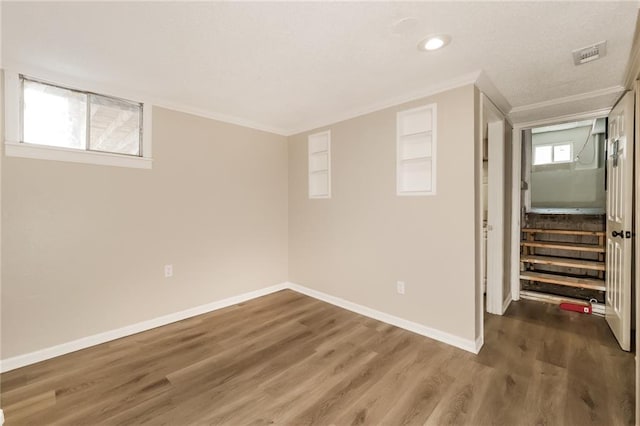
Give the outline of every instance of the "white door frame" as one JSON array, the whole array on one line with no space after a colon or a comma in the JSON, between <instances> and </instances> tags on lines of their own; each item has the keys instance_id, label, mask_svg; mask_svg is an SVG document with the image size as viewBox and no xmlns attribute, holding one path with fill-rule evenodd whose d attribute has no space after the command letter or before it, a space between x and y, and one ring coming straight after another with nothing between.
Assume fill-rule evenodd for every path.
<instances>
[{"instance_id":1,"label":"white door frame","mask_svg":"<svg viewBox=\"0 0 640 426\"><path fill-rule=\"evenodd\" d=\"M486 296L486 308L487 312L500 315L504 314L504 230L504 195L505 187L504 164L509 159L504 158L505 146L505 132L506 120L505 116L484 93L481 102L481 119L480 140L483 141L484 129L487 125L488 149L489 153L494 153L494 158L489 154L488 159L489 175L487 188L488 192L487 243L487 249L484 253L484 244L482 244L483 256L486 256L487 271ZM493 132L488 130L494 127L502 132L496 137L489 137ZM496 152L503 157L495 159ZM484 261L481 268L484 276ZM494 218L495 223L491 223L490 217ZM489 178L494 176L494 182ZM492 271L492 277L490 277L489 271ZM491 241L495 243L491 247Z\"/></svg>"},{"instance_id":2,"label":"white door frame","mask_svg":"<svg viewBox=\"0 0 640 426\"><path fill-rule=\"evenodd\" d=\"M521 197L521 179L522 131L526 129L537 127L591 119L608 116L612 108L606 108L589 112L562 116L548 119L518 123L514 123L512 143L512 218L511 222L512 226L511 235L511 289L512 300L516 301L520 299L520 260L521 212L522 208Z\"/></svg>"},{"instance_id":3,"label":"white door frame","mask_svg":"<svg viewBox=\"0 0 640 426\"><path fill-rule=\"evenodd\" d=\"M635 162L634 166L635 198L635 208L634 217L636 234L634 238L635 252L635 258L634 265L635 277L632 276L632 285L635 290L635 300L632 306L632 313L635 309L636 325L635 335L636 339L636 354L635 358L636 376L636 423L640 415L640 322L640 316L638 312L640 305L640 183L638 185L640 173L639 169L640 165L640 80L636 80L633 86L635 91L635 127L634 131L635 137Z\"/></svg>"}]
</instances>

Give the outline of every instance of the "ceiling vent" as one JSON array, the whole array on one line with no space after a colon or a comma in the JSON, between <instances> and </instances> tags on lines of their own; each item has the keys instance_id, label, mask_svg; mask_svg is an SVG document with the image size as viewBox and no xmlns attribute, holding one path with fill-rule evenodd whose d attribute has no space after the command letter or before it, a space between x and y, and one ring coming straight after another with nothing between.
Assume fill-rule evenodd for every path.
<instances>
[{"instance_id":1,"label":"ceiling vent","mask_svg":"<svg viewBox=\"0 0 640 426\"><path fill-rule=\"evenodd\" d=\"M583 48L572 51L575 65L581 65L601 58L606 55L606 41L603 41L596 44Z\"/></svg>"}]
</instances>

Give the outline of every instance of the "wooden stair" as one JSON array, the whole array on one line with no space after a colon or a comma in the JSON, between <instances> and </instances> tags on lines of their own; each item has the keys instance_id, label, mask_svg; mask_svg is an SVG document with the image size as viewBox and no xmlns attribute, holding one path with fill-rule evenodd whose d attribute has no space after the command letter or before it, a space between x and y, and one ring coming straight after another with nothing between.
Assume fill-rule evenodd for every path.
<instances>
[{"instance_id":1,"label":"wooden stair","mask_svg":"<svg viewBox=\"0 0 640 426\"><path fill-rule=\"evenodd\" d=\"M525 271L520 273L520 278L534 281L560 285L578 288L582 288L601 291L605 291L604 280L591 278L574 277L547 273L542 273L529 271Z\"/></svg>"},{"instance_id":2,"label":"wooden stair","mask_svg":"<svg viewBox=\"0 0 640 426\"><path fill-rule=\"evenodd\" d=\"M604 246L598 246L586 244L574 243L555 242L541 241L524 241L520 244L525 247L533 247L553 249L559 250L578 251L591 252L604 253L605 251Z\"/></svg>"},{"instance_id":3,"label":"wooden stair","mask_svg":"<svg viewBox=\"0 0 640 426\"><path fill-rule=\"evenodd\" d=\"M555 235L577 235L588 236L605 237L605 231L593 231L577 230L555 229L531 228L523 228L522 232L526 234L530 234L541 233Z\"/></svg>"},{"instance_id":4,"label":"wooden stair","mask_svg":"<svg viewBox=\"0 0 640 426\"><path fill-rule=\"evenodd\" d=\"M561 266L575 268L580 268L601 271L605 271L605 263L601 261L596 261L581 259L560 257L532 255L521 255L521 262L526 263Z\"/></svg>"},{"instance_id":5,"label":"wooden stair","mask_svg":"<svg viewBox=\"0 0 640 426\"><path fill-rule=\"evenodd\" d=\"M605 248L605 231L588 231L568 229L523 228L522 232L524 237L521 243L522 248L521 261L524 267L520 275L521 279L536 282L597 291L605 291L605 283L604 278L606 269L604 260ZM593 240L597 239L597 243L590 244L573 242L557 241L552 241L554 236L575 236L588 236ZM598 260L580 259L580 253L590 253L597 256ZM535 269L541 265L554 267L555 272L541 271ZM598 271L598 277L586 276L588 271ZM536 253L537 249L546 249L545 255ZM585 274L585 276L576 276L575 269ZM545 235L545 240L535 239L540 234ZM557 250L564 254L560 256L555 254ZM569 267L572 271L566 271Z\"/></svg>"}]
</instances>

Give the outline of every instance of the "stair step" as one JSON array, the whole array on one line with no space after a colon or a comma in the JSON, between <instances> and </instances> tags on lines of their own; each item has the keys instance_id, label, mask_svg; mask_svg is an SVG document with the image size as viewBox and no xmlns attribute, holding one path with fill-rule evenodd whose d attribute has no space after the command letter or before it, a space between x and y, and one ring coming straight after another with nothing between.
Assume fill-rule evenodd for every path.
<instances>
[{"instance_id":1,"label":"stair step","mask_svg":"<svg viewBox=\"0 0 640 426\"><path fill-rule=\"evenodd\" d=\"M526 271L520 272L520 278L527 280L555 284L572 287L589 289L601 291L605 291L604 280L592 278L582 278L558 275L554 274Z\"/></svg>"},{"instance_id":2,"label":"stair step","mask_svg":"<svg viewBox=\"0 0 640 426\"><path fill-rule=\"evenodd\" d=\"M598 237L606 235L606 231L598 231L578 230L556 229L532 228L522 228L522 232L527 233L539 233L561 235L571 235L594 236Z\"/></svg>"},{"instance_id":3,"label":"stair step","mask_svg":"<svg viewBox=\"0 0 640 426\"><path fill-rule=\"evenodd\" d=\"M604 253L606 249L602 246L598 245L575 243L549 242L547 241L522 241L521 244L522 246L543 248L552 249L565 250L576 251L591 252Z\"/></svg>"},{"instance_id":4,"label":"stair step","mask_svg":"<svg viewBox=\"0 0 640 426\"><path fill-rule=\"evenodd\" d=\"M601 271L605 271L605 263L597 261L581 259L547 256L530 255L521 255L521 261L525 263L529 263L547 265L578 268Z\"/></svg>"}]
</instances>

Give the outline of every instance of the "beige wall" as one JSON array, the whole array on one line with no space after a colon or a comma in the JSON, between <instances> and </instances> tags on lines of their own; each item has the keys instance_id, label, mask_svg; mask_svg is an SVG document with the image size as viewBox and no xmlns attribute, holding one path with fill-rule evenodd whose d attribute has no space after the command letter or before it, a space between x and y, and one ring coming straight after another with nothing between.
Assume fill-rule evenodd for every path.
<instances>
[{"instance_id":1,"label":"beige wall","mask_svg":"<svg viewBox=\"0 0 640 426\"><path fill-rule=\"evenodd\" d=\"M476 339L476 215L478 178L474 106L477 94L474 86L470 85L414 102L372 113L320 129L291 137L289 143L289 279L293 282L470 340ZM401 110L433 102L437 103L437 196L401 197L396 195L396 113ZM332 199L309 200L307 190L307 134L330 128L332 135ZM395 293L398 279L406 282L406 295Z\"/></svg>"},{"instance_id":2,"label":"beige wall","mask_svg":"<svg viewBox=\"0 0 640 426\"><path fill-rule=\"evenodd\" d=\"M153 170L143 170L7 157L3 158L2 181L3 206L2 217L2 359L117 328L279 283L287 280L287 143L284 137L155 107L153 121ZM163 264L174 264L174 277L167 279L163 276Z\"/></svg>"}]
</instances>

